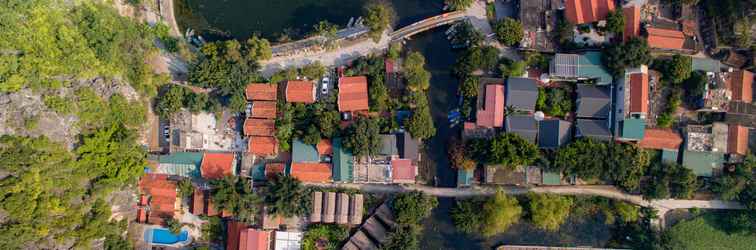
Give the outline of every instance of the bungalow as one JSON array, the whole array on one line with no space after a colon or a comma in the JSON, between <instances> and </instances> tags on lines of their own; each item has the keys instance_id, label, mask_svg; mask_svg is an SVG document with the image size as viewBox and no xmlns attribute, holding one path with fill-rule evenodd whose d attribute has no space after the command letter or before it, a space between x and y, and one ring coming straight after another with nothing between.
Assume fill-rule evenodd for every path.
<instances>
[{"instance_id":1,"label":"bungalow","mask_svg":"<svg viewBox=\"0 0 756 250\"><path fill-rule=\"evenodd\" d=\"M524 139L534 144L536 143L537 136L538 132L538 126L536 121L533 116L529 115L509 115L506 119L505 131L509 133L513 133L518 135Z\"/></svg>"},{"instance_id":2,"label":"bungalow","mask_svg":"<svg viewBox=\"0 0 756 250\"><path fill-rule=\"evenodd\" d=\"M564 120L552 119L554 120L543 120L539 122L538 135L538 144L540 148L551 149L555 149L560 147L566 144L571 141L572 127L572 123Z\"/></svg>"},{"instance_id":3,"label":"bungalow","mask_svg":"<svg viewBox=\"0 0 756 250\"><path fill-rule=\"evenodd\" d=\"M610 99L609 91L605 88L591 85L581 84L577 84L577 118L588 118L605 119L609 118L611 98Z\"/></svg>"},{"instance_id":4,"label":"bungalow","mask_svg":"<svg viewBox=\"0 0 756 250\"><path fill-rule=\"evenodd\" d=\"M271 233L268 231L264 231L256 229L251 228L247 228L242 230L239 234L239 241L238 250L268 250L271 245ZM228 250L236 250L234 249L227 249Z\"/></svg>"},{"instance_id":5,"label":"bungalow","mask_svg":"<svg viewBox=\"0 0 756 250\"><path fill-rule=\"evenodd\" d=\"M248 101L277 101L277 84L259 83L252 83L247 85L245 91L246 97Z\"/></svg>"},{"instance_id":6,"label":"bungalow","mask_svg":"<svg viewBox=\"0 0 756 250\"><path fill-rule=\"evenodd\" d=\"M476 122L477 126L491 128L503 126L505 109L505 89L504 85L496 84L490 84L485 86L485 101L483 109L479 109L476 114Z\"/></svg>"},{"instance_id":7,"label":"bungalow","mask_svg":"<svg viewBox=\"0 0 756 250\"><path fill-rule=\"evenodd\" d=\"M550 77L556 80L569 81L595 81L596 85L608 85L612 83L612 75L605 69L601 60L601 52L592 51L581 54L569 54L557 53L554 57L550 64L549 71Z\"/></svg>"},{"instance_id":8,"label":"bungalow","mask_svg":"<svg viewBox=\"0 0 756 250\"><path fill-rule=\"evenodd\" d=\"M255 155L267 157L274 156L278 154L278 143L276 137L260 136L251 136L248 140L248 153Z\"/></svg>"},{"instance_id":9,"label":"bungalow","mask_svg":"<svg viewBox=\"0 0 756 250\"><path fill-rule=\"evenodd\" d=\"M285 90L286 98L286 102L297 103L304 103L309 104L315 102L316 94L316 85L311 81L291 80L287 81Z\"/></svg>"},{"instance_id":10,"label":"bungalow","mask_svg":"<svg viewBox=\"0 0 756 250\"><path fill-rule=\"evenodd\" d=\"M236 175L236 159L234 153L205 153L202 160L201 167L201 174L202 178L207 179L221 179L227 176L232 176Z\"/></svg>"},{"instance_id":11,"label":"bungalow","mask_svg":"<svg viewBox=\"0 0 756 250\"><path fill-rule=\"evenodd\" d=\"M537 98L538 98L538 87L535 79L527 78L510 78L507 80L506 91L506 96L505 98L507 107L511 107L519 111L534 112Z\"/></svg>"},{"instance_id":12,"label":"bungalow","mask_svg":"<svg viewBox=\"0 0 756 250\"><path fill-rule=\"evenodd\" d=\"M295 178L303 182L322 183L326 182L330 182L332 174L331 164L327 163L292 163L290 167L290 175Z\"/></svg>"},{"instance_id":13,"label":"bungalow","mask_svg":"<svg viewBox=\"0 0 756 250\"><path fill-rule=\"evenodd\" d=\"M411 160L416 163L420 159L419 150L419 141L415 139L407 132L404 132L397 134L397 138L399 154L399 157L403 159L407 159Z\"/></svg>"},{"instance_id":14,"label":"bungalow","mask_svg":"<svg viewBox=\"0 0 756 250\"><path fill-rule=\"evenodd\" d=\"M310 216L310 222L313 223L321 222L328 223L333 223L345 225L358 225L362 222L363 204L364 198L362 194L355 194L350 197L350 195L346 193L339 193L329 192L325 193L319 192L313 192L312 197L312 203L313 207Z\"/></svg>"},{"instance_id":15,"label":"bungalow","mask_svg":"<svg viewBox=\"0 0 756 250\"><path fill-rule=\"evenodd\" d=\"M662 50L681 51L681 52L692 53L696 48L695 42L692 37L687 37L682 31L675 29L671 29L647 27L646 28L648 47Z\"/></svg>"},{"instance_id":16,"label":"bungalow","mask_svg":"<svg viewBox=\"0 0 756 250\"><path fill-rule=\"evenodd\" d=\"M392 183L414 183L418 172L417 170L417 166L414 165L410 159L395 159L391 161Z\"/></svg>"},{"instance_id":17,"label":"bungalow","mask_svg":"<svg viewBox=\"0 0 756 250\"><path fill-rule=\"evenodd\" d=\"M245 120L244 125L243 131L245 136L275 136L275 119L261 119L249 118Z\"/></svg>"},{"instance_id":18,"label":"bungalow","mask_svg":"<svg viewBox=\"0 0 756 250\"><path fill-rule=\"evenodd\" d=\"M572 24L583 24L595 22L605 19L608 14L615 9L615 0L565 0L565 16Z\"/></svg>"},{"instance_id":19,"label":"bungalow","mask_svg":"<svg viewBox=\"0 0 756 250\"><path fill-rule=\"evenodd\" d=\"M749 134L749 128L739 125L729 125L728 130L728 144L727 148L728 148L727 152L731 154L744 155L748 152Z\"/></svg>"},{"instance_id":20,"label":"bungalow","mask_svg":"<svg viewBox=\"0 0 756 250\"><path fill-rule=\"evenodd\" d=\"M650 149L665 150L673 151L678 152L683 141L680 135L676 131L664 129L649 128L645 130L645 134L642 140L640 140L638 144L641 148Z\"/></svg>"},{"instance_id":21,"label":"bungalow","mask_svg":"<svg viewBox=\"0 0 756 250\"><path fill-rule=\"evenodd\" d=\"M364 76L356 76L352 77L343 77L339 78L338 89L338 99L337 101L339 112L348 112L367 111L369 108L368 101L367 78Z\"/></svg>"},{"instance_id":22,"label":"bungalow","mask_svg":"<svg viewBox=\"0 0 756 250\"><path fill-rule=\"evenodd\" d=\"M625 42L633 38L640 36L640 27L641 29L640 23L641 15L640 11L641 7L635 3L631 5L623 8L623 14L625 21L625 26L623 34L623 38Z\"/></svg>"}]
</instances>

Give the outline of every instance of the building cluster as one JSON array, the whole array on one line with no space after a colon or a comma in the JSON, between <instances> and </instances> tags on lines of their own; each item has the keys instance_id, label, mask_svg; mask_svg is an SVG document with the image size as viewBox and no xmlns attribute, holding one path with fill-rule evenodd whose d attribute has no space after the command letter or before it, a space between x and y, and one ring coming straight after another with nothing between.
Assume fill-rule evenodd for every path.
<instances>
[{"instance_id":1,"label":"building cluster","mask_svg":"<svg viewBox=\"0 0 756 250\"><path fill-rule=\"evenodd\" d=\"M311 223L322 223L348 225L358 225L362 223L363 213L363 194L358 194L350 195L346 193L324 192L312 192L312 210L309 218Z\"/></svg>"}]
</instances>

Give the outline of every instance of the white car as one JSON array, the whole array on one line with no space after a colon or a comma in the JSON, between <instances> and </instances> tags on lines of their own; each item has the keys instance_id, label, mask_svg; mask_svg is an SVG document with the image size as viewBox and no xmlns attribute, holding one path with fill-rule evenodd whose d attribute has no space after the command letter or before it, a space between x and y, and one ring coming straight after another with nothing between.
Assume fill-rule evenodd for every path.
<instances>
[{"instance_id":1,"label":"white car","mask_svg":"<svg viewBox=\"0 0 756 250\"><path fill-rule=\"evenodd\" d=\"M321 90L322 94L327 94L328 92L328 88L329 80L331 80L327 77L324 77L321 82L322 82L322 86Z\"/></svg>"}]
</instances>

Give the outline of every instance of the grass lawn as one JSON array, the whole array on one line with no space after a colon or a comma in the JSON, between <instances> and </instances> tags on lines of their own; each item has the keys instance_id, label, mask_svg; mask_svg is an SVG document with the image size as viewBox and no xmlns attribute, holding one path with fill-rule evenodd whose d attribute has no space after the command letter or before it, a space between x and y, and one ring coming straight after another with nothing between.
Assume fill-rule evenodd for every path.
<instances>
[{"instance_id":1,"label":"grass lawn","mask_svg":"<svg viewBox=\"0 0 756 250\"><path fill-rule=\"evenodd\" d=\"M716 227L713 223L720 214L710 213L686 221L682 221L671 228L669 232L672 238L678 241L683 249L738 249L753 249L756 244L756 236L752 235L748 236L739 234L729 234Z\"/></svg>"}]
</instances>

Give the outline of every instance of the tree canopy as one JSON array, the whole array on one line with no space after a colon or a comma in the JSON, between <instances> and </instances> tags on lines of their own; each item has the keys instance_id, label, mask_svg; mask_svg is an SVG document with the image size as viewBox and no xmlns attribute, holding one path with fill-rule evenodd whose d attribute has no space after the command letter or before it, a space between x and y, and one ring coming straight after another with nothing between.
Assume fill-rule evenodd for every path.
<instances>
[{"instance_id":1,"label":"tree canopy","mask_svg":"<svg viewBox=\"0 0 756 250\"><path fill-rule=\"evenodd\" d=\"M212 204L218 212L219 211L226 210L231 212L235 217L242 221L250 223L254 221L258 206L261 202L261 198L256 195L252 190L249 182L236 176L228 176L222 179L214 180L210 180L210 185L213 187L211 195Z\"/></svg>"},{"instance_id":2,"label":"tree canopy","mask_svg":"<svg viewBox=\"0 0 756 250\"><path fill-rule=\"evenodd\" d=\"M617 76L623 74L626 68L634 68L651 62L652 58L650 54L646 40L638 38L633 38L628 41L620 44L613 44L605 47L602 53L602 60L607 69L614 75Z\"/></svg>"},{"instance_id":3,"label":"tree canopy","mask_svg":"<svg viewBox=\"0 0 756 250\"><path fill-rule=\"evenodd\" d=\"M652 67L658 69L662 74L662 79L666 81L670 82L675 85L678 85L683 82L691 76L692 70L692 59L688 56L678 54L674 54L670 59L659 59L655 60Z\"/></svg>"},{"instance_id":4,"label":"tree canopy","mask_svg":"<svg viewBox=\"0 0 756 250\"><path fill-rule=\"evenodd\" d=\"M528 193L528 200L529 198L528 207L530 216L533 223L539 228L550 231L556 231L566 219L569 216L573 202L572 198L570 197L551 194L544 194Z\"/></svg>"},{"instance_id":5,"label":"tree canopy","mask_svg":"<svg viewBox=\"0 0 756 250\"><path fill-rule=\"evenodd\" d=\"M649 163L649 158L646 152L634 145L628 144L623 144L609 143L597 141L587 138L583 138L575 141L568 145L557 150L554 161L555 166L569 174L574 174L583 179L588 180L596 180L601 179L613 182L625 190L637 190L640 184L640 180L644 173Z\"/></svg>"},{"instance_id":6,"label":"tree canopy","mask_svg":"<svg viewBox=\"0 0 756 250\"><path fill-rule=\"evenodd\" d=\"M518 166L532 164L538 157L539 152L537 147L532 143L513 133L502 133L490 140L474 139L469 146L473 155L487 163L493 165L503 165L504 167L513 168Z\"/></svg>"},{"instance_id":7,"label":"tree canopy","mask_svg":"<svg viewBox=\"0 0 756 250\"><path fill-rule=\"evenodd\" d=\"M377 119L373 118L358 117L347 130L344 142L344 146L352 151L356 157L376 155L379 151L382 144L382 139L380 136L380 127Z\"/></svg>"},{"instance_id":8,"label":"tree canopy","mask_svg":"<svg viewBox=\"0 0 756 250\"><path fill-rule=\"evenodd\" d=\"M309 206L309 196L304 191L304 189L300 181L291 176L279 174L270 180L265 196L263 200L270 212L286 217L305 214L308 210Z\"/></svg>"},{"instance_id":9,"label":"tree canopy","mask_svg":"<svg viewBox=\"0 0 756 250\"><path fill-rule=\"evenodd\" d=\"M501 190L498 190L495 195L484 203L480 212L484 218L481 228L481 233L485 236L491 236L505 231L512 225L518 222L522 214L522 210L516 198L508 196Z\"/></svg>"},{"instance_id":10,"label":"tree canopy","mask_svg":"<svg viewBox=\"0 0 756 250\"><path fill-rule=\"evenodd\" d=\"M618 8L614 11L610 11L607 16L606 19L606 30L613 33L618 34L619 34L623 33L625 26L625 18L623 14L623 9L619 8Z\"/></svg>"},{"instance_id":11,"label":"tree canopy","mask_svg":"<svg viewBox=\"0 0 756 250\"><path fill-rule=\"evenodd\" d=\"M432 209L438 205L438 202L435 197L427 195L424 193L416 191L398 194L396 198L390 203L396 217L396 222L400 224L406 224L419 225L422 220L430 215Z\"/></svg>"},{"instance_id":12,"label":"tree canopy","mask_svg":"<svg viewBox=\"0 0 756 250\"><path fill-rule=\"evenodd\" d=\"M425 64L425 59L423 55L416 51L412 51L414 52L409 53L407 57L403 63L403 73L405 78L407 82L408 88L413 91L423 91L427 90L430 86L430 80L431 76L429 71L424 68Z\"/></svg>"},{"instance_id":13,"label":"tree canopy","mask_svg":"<svg viewBox=\"0 0 756 250\"><path fill-rule=\"evenodd\" d=\"M374 42L380 41L382 35L385 30L390 27L396 15L392 6L385 2L374 2L369 4L365 8L365 24L369 29L369 35Z\"/></svg>"},{"instance_id":14,"label":"tree canopy","mask_svg":"<svg viewBox=\"0 0 756 250\"><path fill-rule=\"evenodd\" d=\"M524 33L522 25L519 21L508 17L505 18L495 23L493 27L495 33L498 40L505 46L512 46L520 42L524 36Z\"/></svg>"},{"instance_id":15,"label":"tree canopy","mask_svg":"<svg viewBox=\"0 0 756 250\"><path fill-rule=\"evenodd\" d=\"M474 0L445 0L445 3L450 6L450 9L455 11L460 10L464 10L471 6L473 4Z\"/></svg>"}]
</instances>

